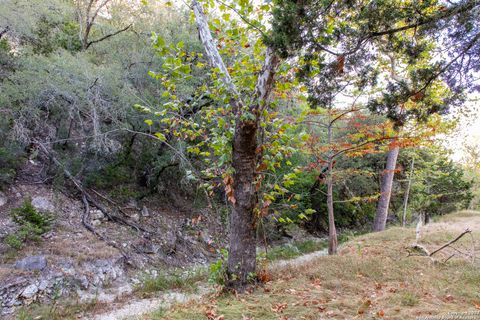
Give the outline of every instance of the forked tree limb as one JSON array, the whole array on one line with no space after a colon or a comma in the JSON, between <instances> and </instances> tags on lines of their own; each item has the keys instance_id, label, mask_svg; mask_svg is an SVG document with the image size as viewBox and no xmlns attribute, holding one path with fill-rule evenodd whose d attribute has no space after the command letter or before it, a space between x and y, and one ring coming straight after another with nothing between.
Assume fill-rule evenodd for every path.
<instances>
[{"instance_id":1,"label":"forked tree limb","mask_svg":"<svg viewBox=\"0 0 480 320\"><path fill-rule=\"evenodd\" d=\"M474 240L471 229L468 228L452 240L448 242L431 252L429 252L427 248L423 246L416 243L409 247L418 252L415 254L409 251L408 256L426 256L432 258L437 253L448 247L449 247L453 244L458 241L467 234L470 234L472 238L472 254L468 254L461 251L455 248L451 248L455 251L464 255L472 258L472 264L475 260L475 249ZM443 261L444 263L451 259L456 254L451 254L447 259Z\"/></svg>"},{"instance_id":2,"label":"forked tree limb","mask_svg":"<svg viewBox=\"0 0 480 320\"><path fill-rule=\"evenodd\" d=\"M466 230L459 235L454 239L448 242L439 248L435 250L430 253L430 257L437 253L438 252L442 250L456 242L460 239L465 235L471 233L471 231L468 227Z\"/></svg>"},{"instance_id":3,"label":"forked tree limb","mask_svg":"<svg viewBox=\"0 0 480 320\"><path fill-rule=\"evenodd\" d=\"M133 24L131 24L127 26L112 33L106 35L98 39L90 41L86 44L85 50L89 48L92 45L96 43L98 43L105 40L109 38L117 35L128 30L128 29L132 27Z\"/></svg>"}]
</instances>

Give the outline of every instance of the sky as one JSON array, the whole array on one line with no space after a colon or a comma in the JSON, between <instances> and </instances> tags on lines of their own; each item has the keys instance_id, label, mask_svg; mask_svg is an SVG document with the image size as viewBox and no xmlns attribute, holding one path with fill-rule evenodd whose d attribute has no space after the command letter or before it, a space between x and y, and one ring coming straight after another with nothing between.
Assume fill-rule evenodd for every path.
<instances>
[{"instance_id":1,"label":"sky","mask_svg":"<svg viewBox=\"0 0 480 320\"><path fill-rule=\"evenodd\" d=\"M459 161L463 158L464 154L463 146L466 144L475 145L480 149L480 94L472 98L471 100L476 100L469 102L465 107L470 108L474 111L467 116L461 116L458 125L452 134L445 138L446 147L453 152L451 156L454 161Z\"/></svg>"}]
</instances>

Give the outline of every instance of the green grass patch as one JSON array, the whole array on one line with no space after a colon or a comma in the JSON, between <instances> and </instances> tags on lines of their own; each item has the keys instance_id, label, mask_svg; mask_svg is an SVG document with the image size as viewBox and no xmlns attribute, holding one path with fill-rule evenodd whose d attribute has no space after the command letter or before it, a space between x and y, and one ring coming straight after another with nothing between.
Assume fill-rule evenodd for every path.
<instances>
[{"instance_id":1,"label":"green grass patch","mask_svg":"<svg viewBox=\"0 0 480 320\"><path fill-rule=\"evenodd\" d=\"M191 270L176 270L168 272L161 272L154 276L152 275L145 275L136 290L138 293L148 294L175 289L180 289L194 291L198 282L207 281L208 276L208 272L204 267Z\"/></svg>"},{"instance_id":2,"label":"green grass patch","mask_svg":"<svg viewBox=\"0 0 480 320\"><path fill-rule=\"evenodd\" d=\"M33 304L26 307L22 307L18 312L15 319L18 320L71 320L78 319L88 312L94 311L98 304L97 301L94 301L86 303L81 303L75 300L68 300L61 303L47 304Z\"/></svg>"},{"instance_id":3,"label":"green grass patch","mask_svg":"<svg viewBox=\"0 0 480 320\"><path fill-rule=\"evenodd\" d=\"M275 247L269 248L264 256L265 256L267 260L273 261L283 259L281 260L292 259L302 255L325 249L328 245L327 241L308 240L303 241L296 241L283 245Z\"/></svg>"}]
</instances>

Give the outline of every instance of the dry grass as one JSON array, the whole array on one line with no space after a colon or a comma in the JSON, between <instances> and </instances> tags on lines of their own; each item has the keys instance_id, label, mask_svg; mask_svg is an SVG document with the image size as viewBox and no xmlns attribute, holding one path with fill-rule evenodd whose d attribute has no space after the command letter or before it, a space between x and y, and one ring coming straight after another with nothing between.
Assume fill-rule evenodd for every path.
<instances>
[{"instance_id":1,"label":"dry grass","mask_svg":"<svg viewBox=\"0 0 480 320\"><path fill-rule=\"evenodd\" d=\"M425 257L407 257L406 247L415 241L415 230L394 227L384 232L360 236L345 244L338 256L322 257L298 267L285 267L272 273L273 280L251 293L237 296L211 296L200 302L177 306L160 314L147 316L143 319L209 319L206 315L224 316L224 319L382 319L413 319L421 315L434 315L452 311L463 311L474 310L480 303L480 268L463 259L452 259L445 264L435 263ZM456 215L452 215L443 218L439 224L432 224L424 234L424 244L430 249L435 248L456 236L458 230L469 224L480 225L480 214L463 212ZM450 225L451 229L444 229L444 225ZM473 234L478 238L478 228Z\"/></svg>"}]
</instances>

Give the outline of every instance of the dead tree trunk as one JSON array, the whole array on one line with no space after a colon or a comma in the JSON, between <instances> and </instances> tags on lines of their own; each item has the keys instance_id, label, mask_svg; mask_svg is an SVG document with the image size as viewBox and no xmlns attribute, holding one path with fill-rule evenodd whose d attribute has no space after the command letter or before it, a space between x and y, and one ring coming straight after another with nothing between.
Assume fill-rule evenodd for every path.
<instances>
[{"instance_id":1,"label":"dead tree trunk","mask_svg":"<svg viewBox=\"0 0 480 320\"><path fill-rule=\"evenodd\" d=\"M197 1L193 0L192 5L201 41L209 61L212 66L219 69L232 97L231 101L235 114L235 131L233 139L232 167L235 171L232 184L233 192L232 211L230 217L230 243L226 274L227 276L226 286L242 292L250 281L255 279L256 265L256 225L257 219L254 210L258 202L257 193L254 186L257 151L258 126L261 110L267 106L270 94L273 88L274 77L279 61L273 50L267 49L263 67L258 77L252 105L244 106L242 101L212 37L202 8ZM249 112L255 116L255 120L242 120L242 112Z\"/></svg>"},{"instance_id":2,"label":"dead tree trunk","mask_svg":"<svg viewBox=\"0 0 480 320\"><path fill-rule=\"evenodd\" d=\"M397 160L400 148L397 145L388 152L387 157L387 161L385 170L384 170L380 189L381 193L380 198L378 202L374 224L373 230L376 232L385 230L386 223L390 201L396 165Z\"/></svg>"}]
</instances>

